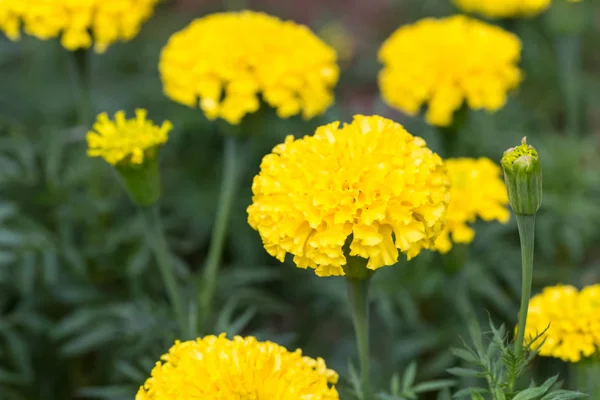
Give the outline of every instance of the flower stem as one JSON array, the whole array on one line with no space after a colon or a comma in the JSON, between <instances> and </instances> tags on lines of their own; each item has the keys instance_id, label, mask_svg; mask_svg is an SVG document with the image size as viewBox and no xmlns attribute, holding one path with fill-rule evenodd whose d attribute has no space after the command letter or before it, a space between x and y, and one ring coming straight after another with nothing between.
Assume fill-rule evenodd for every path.
<instances>
[{"instance_id":1,"label":"flower stem","mask_svg":"<svg viewBox=\"0 0 600 400\"><path fill-rule=\"evenodd\" d=\"M525 330L531 290L533 269L534 235L535 215L516 215L520 238L522 262L522 287L521 302L517 332L517 337L514 344L515 348L515 353L518 357L523 353Z\"/></svg>"},{"instance_id":2,"label":"flower stem","mask_svg":"<svg viewBox=\"0 0 600 400\"><path fill-rule=\"evenodd\" d=\"M357 347L359 355L362 390L363 395L362 400L370 400L371 393L370 388L370 378L369 367L370 363L369 352L369 320L368 297L368 290L370 282L370 278L364 279L357 279L347 278L348 293L357 343Z\"/></svg>"},{"instance_id":3,"label":"flower stem","mask_svg":"<svg viewBox=\"0 0 600 400\"><path fill-rule=\"evenodd\" d=\"M88 49L80 49L70 53L72 69L73 71L72 75L75 80L75 84L78 94L78 122L80 125L87 126L91 124L93 119L93 112L91 94L91 88L90 53Z\"/></svg>"},{"instance_id":4,"label":"flower stem","mask_svg":"<svg viewBox=\"0 0 600 400\"><path fill-rule=\"evenodd\" d=\"M152 206L140 208L146 227L147 239L154 252L158 266L170 300L180 330L180 334L186 336L186 339L191 338L187 328L185 313L179 287L178 287L172 266L169 259L169 255L157 204Z\"/></svg>"},{"instance_id":5,"label":"flower stem","mask_svg":"<svg viewBox=\"0 0 600 400\"><path fill-rule=\"evenodd\" d=\"M558 59L558 64L561 88L565 99L566 119L566 129L568 134L574 137L578 136L581 128L580 123L580 113L581 91L579 78L581 73L581 39L579 34L564 34L556 37L556 43Z\"/></svg>"},{"instance_id":6,"label":"flower stem","mask_svg":"<svg viewBox=\"0 0 600 400\"><path fill-rule=\"evenodd\" d=\"M241 164L238 153L238 138L228 135L225 139L225 147L222 182L218 202L218 206L215 223L212 233L210 245L206 262L203 272L203 287L199 297L201 322L203 325L210 314L212 302L216 288L217 276L227 232L227 227L236 190L238 185Z\"/></svg>"}]
</instances>

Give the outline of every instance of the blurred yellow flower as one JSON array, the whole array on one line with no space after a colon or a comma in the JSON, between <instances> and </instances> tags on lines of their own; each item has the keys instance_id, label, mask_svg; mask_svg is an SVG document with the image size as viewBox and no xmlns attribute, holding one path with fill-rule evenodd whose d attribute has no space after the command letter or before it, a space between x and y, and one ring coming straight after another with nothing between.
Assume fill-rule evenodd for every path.
<instances>
[{"instance_id":1,"label":"blurred yellow flower","mask_svg":"<svg viewBox=\"0 0 600 400\"><path fill-rule=\"evenodd\" d=\"M163 400L208 399L231 400L249 399L266 400L338 400L339 396L334 386L338 379L338 373L327 368L324 360L320 358L314 359L302 355L301 350L290 352L283 347L269 341L259 342L253 337L244 338L237 336L231 341L222 334L218 336L207 336L193 341L181 342L177 341L167 354L163 355L152 371L151 375L137 393L136 400Z\"/></svg>"},{"instance_id":2,"label":"blurred yellow flower","mask_svg":"<svg viewBox=\"0 0 600 400\"><path fill-rule=\"evenodd\" d=\"M508 203L507 191L503 180L501 168L489 159L484 157L476 159L466 158L448 159L444 161L451 181L450 202L448 208L445 228L435 243L435 250L446 254L452 247L452 243L470 243L473 239L476 231L468 225L479 217L486 221L496 220L506 224L510 218L510 213L507 207Z\"/></svg>"},{"instance_id":3,"label":"blurred yellow flower","mask_svg":"<svg viewBox=\"0 0 600 400\"><path fill-rule=\"evenodd\" d=\"M490 18L526 17L534 16L546 10L551 5L551 0L454 0L454 2L462 11L472 13L477 13Z\"/></svg>"},{"instance_id":4,"label":"blurred yellow flower","mask_svg":"<svg viewBox=\"0 0 600 400\"><path fill-rule=\"evenodd\" d=\"M449 198L449 180L440 157L427 148L424 139L410 135L400 124L378 116L358 116L351 123L340 126L338 121L318 128L313 136L296 139L290 136L263 158L260 173L253 179L253 204L248 208L249 224L260 233L264 245L269 254L283 261L287 253L291 253L297 266L301 268L314 267L318 276L343 275L348 255L368 259L367 268L373 270L397 262L399 250L411 258L417 255L421 249L431 247L442 230ZM343 248L349 244L349 255Z\"/></svg>"},{"instance_id":5,"label":"blurred yellow flower","mask_svg":"<svg viewBox=\"0 0 600 400\"><path fill-rule=\"evenodd\" d=\"M150 17L156 4L160 0L1 0L0 5L0 28L10 38L14 40L20 37L20 24L26 33L43 40L60 36L62 46L71 51L83 48L89 48L94 44L95 51L102 52L111 44L117 41L127 41L136 36L140 29L142 23Z\"/></svg>"},{"instance_id":6,"label":"blurred yellow flower","mask_svg":"<svg viewBox=\"0 0 600 400\"><path fill-rule=\"evenodd\" d=\"M173 35L161 53L159 68L165 94L173 100L191 107L200 107L209 119L221 118L232 124L238 124L245 115L257 111L260 106L261 99L276 109L279 117L283 118L302 113L304 118L311 118L325 111L333 102L332 90L338 79L339 70L336 61L336 51L317 37L305 26L257 12L245 11L213 14L193 21L189 26Z\"/></svg>"},{"instance_id":7,"label":"blurred yellow flower","mask_svg":"<svg viewBox=\"0 0 600 400\"><path fill-rule=\"evenodd\" d=\"M411 115L416 115L423 105L427 105L426 121L432 125L447 126L452 123L453 113L461 107L464 101L471 109L484 109L492 112L498 110L505 104L508 91L517 87L523 75L517 65L520 58L521 45L518 37L498 27L463 16L459 15L440 19L428 18L411 25L404 26L395 31L382 45L379 52L379 60L384 65L379 75L379 83L383 98L389 105Z\"/></svg>"},{"instance_id":8,"label":"blurred yellow flower","mask_svg":"<svg viewBox=\"0 0 600 400\"><path fill-rule=\"evenodd\" d=\"M87 133L88 153L89 157L103 157L109 164L116 165L121 163L134 164L142 164L146 158L154 156L156 149L167 141L169 132L172 128L171 122L165 121L160 127L155 125L150 121L146 119L147 111L142 109L136 109L136 118L126 119L124 111L120 111L115 114L115 120L111 121L106 113L99 114L92 131Z\"/></svg>"},{"instance_id":9,"label":"blurred yellow flower","mask_svg":"<svg viewBox=\"0 0 600 400\"><path fill-rule=\"evenodd\" d=\"M545 340L540 349L540 355L558 358L564 361L577 362L584 358L598 353L600 349L600 284L596 284L579 291L574 286L562 285L545 288L542 293L535 296L530 300L525 332L525 337L531 340L548 328L544 335L535 343L540 343Z\"/></svg>"}]
</instances>

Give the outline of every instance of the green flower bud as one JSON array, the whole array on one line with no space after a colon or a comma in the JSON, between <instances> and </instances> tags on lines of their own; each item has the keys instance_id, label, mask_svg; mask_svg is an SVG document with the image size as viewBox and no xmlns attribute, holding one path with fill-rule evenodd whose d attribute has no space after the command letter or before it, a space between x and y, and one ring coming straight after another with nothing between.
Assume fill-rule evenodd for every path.
<instances>
[{"instance_id":1,"label":"green flower bud","mask_svg":"<svg viewBox=\"0 0 600 400\"><path fill-rule=\"evenodd\" d=\"M131 199L135 204L141 207L146 207L154 205L159 199L161 194L161 189L158 165L158 155L156 151L151 157L147 157L142 164L122 163L115 166L123 184Z\"/></svg>"},{"instance_id":2,"label":"green flower bud","mask_svg":"<svg viewBox=\"0 0 600 400\"><path fill-rule=\"evenodd\" d=\"M527 215L534 216L541 205L542 199L542 172L537 151L531 146L526 143L526 139L524 136L521 145L505 151L501 161L510 204L516 215Z\"/></svg>"}]
</instances>

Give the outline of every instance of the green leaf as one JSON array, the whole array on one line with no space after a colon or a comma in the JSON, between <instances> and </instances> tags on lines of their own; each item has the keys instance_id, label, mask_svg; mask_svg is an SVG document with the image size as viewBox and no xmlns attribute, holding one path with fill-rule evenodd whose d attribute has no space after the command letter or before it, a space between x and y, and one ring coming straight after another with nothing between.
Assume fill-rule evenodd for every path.
<instances>
[{"instance_id":1,"label":"green leaf","mask_svg":"<svg viewBox=\"0 0 600 400\"><path fill-rule=\"evenodd\" d=\"M545 394L558 379L558 375L555 375L544 382L541 386L529 388L522 391L515 396L512 400L530 400L535 399Z\"/></svg>"},{"instance_id":2,"label":"green leaf","mask_svg":"<svg viewBox=\"0 0 600 400\"><path fill-rule=\"evenodd\" d=\"M474 394L484 393L488 393L488 391L482 388L474 388L470 387L470 388L461 389L453 395L453 398L457 398L462 397L471 396Z\"/></svg>"},{"instance_id":3,"label":"green leaf","mask_svg":"<svg viewBox=\"0 0 600 400\"><path fill-rule=\"evenodd\" d=\"M414 383L416 375L416 362L411 362L405 370L403 375L402 382L402 391L406 391L411 389Z\"/></svg>"},{"instance_id":4,"label":"green leaf","mask_svg":"<svg viewBox=\"0 0 600 400\"><path fill-rule=\"evenodd\" d=\"M104 325L95 328L78 336L60 347L60 352L63 356L70 357L79 356L92 351L99 350L105 345L115 339L118 335L118 331L114 326Z\"/></svg>"},{"instance_id":5,"label":"green leaf","mask_svg":"<svg viewBox=\"0 0 600 400\"><path fill-rule=\"evenodd\" d=\"M76 395L79 397L94 399L103 399L112 400L116 398L121 397L134 398L136 389L134 386L122 385L117 385L113 386L93 387L88 387L82 388L77 390Z\"/></svg>"},{"instance_id":6,"label":"green leaf","mask_svg":"<svg viewBox=\"0 0 600 400\"><path fill-rule=\"evenodd\" d=\"M446 379L448 380L436 380L420 383L413 387L413 391L416 393L435 391L453 386L457 383L453 380Z\"/></svg>"},{"instance_id":7,"label":"green leaf","mask_svg":"<svg viewBox=\"0 0 600 400\"><path fill-rule=\"evenodd\" d=\"M450 374L455 375L461 377L481 377L485 376L485 373L476 370L458 367L454 367L447 370Z\"/></svg>"},{"instance_id":8,"label":"green leaf","mask_svg":"<svg viewBox=\"0 0 600 400\"><path fill-rule=\"evenodd\" d=\"M583 393L574 391L562 390L557 390L552 392L545 395L541 400L567 400L587 397L590 395ZM597 399L592 399L595 400Z\"/></svg>"},{"instance_id":9,"label":"green leaf","mask_svg":"<svg viewBox=\"0 0 600 400\"><path fill-rule=\"evenodd\" d=\"M451 350L452 354L459 358L460 358L470 363L477 364L479 363L479 360L476 354L466 349L456 348L452 348Z\"/></svg>"}]
</instances>

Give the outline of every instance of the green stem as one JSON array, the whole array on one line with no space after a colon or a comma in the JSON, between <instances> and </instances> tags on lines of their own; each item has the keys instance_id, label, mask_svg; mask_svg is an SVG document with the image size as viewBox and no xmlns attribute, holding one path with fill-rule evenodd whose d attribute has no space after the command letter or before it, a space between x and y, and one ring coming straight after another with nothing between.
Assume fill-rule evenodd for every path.
<instances>
[{"instance_id":1,"label":"green stem","mask_svg":"<svg viewBox=\"0 0 600 400\"><path fill-rule=\"evenodd\" d=\"M598 379L600 376L600 359L596 354L590 358L581 360L578 363L569 363L569 389L582 392L588 394L590 399L600 399L600 380Z\"/></svg>"},{"instance_id":2,"label":"green stem","mask_svg":"<svg viewBox=\"0 0 600 400\"><path fill-rule=\"evenodd\" d=\"M86 49L80 49L70 53L73 77L75 81L75 85L77 89L78 95L77 105L78 107L78 122L80 125L87 126L91 124L93 120L93 112L91 96L91 79L90 52Z\"/></svg>"},{"instance_id":3,"label":"green stem","mask_svg":"<svg viewBox=\"0 0 600 400\"><path fill-rule=\"evenodd\" d=\"M358 350L360 365L360 369L363 399L361 400L370 400L371 395L370 386L370 378L369 367L370 363L369 352L369 320L368 297L368 291L370 279L357 279L347 278L348 295L350 303Z\"/></svg>"},{"instance_id":4,"label":"green stem","mask_svg":"<svg viewBox=\"0 0 600 400\"><path fill-rule=\"evenodd\" d=\"M535 215L517 215L517 220L521 245L522 267L522 283L521 306L520 306L517 336L515 343L515 355L520 356L523 351L526 323L532 282L533 268L534 238Z\"/></svg>"},{"instance_id":5,"label":"green stem","mask_svg":"<svg viewBox=\"0 0 600 400\"><path fill-rule=\"evenodd\" d=\"M215 223L212 233L210 245L206 262L203 273L203 289L200 294L200 308L201 324L205 323L210 313L212 301L216 289L217 277L226 236L228 223L235 194L237 189L242 162L240 161L238 153L238 138L228 135L225 139L225 146L222 183L218 201L218 206Z\"/></svg>"},{"instance_id":6,"label":"green stem","mask_svg":"<svg viewBox=\"0 0 600 400\"><path fill-rule=\"evenodd\" d=\"M148 241L154 252L159 269L164 283L180 330L180 334L186 336L184 339L191 338L190 333L187 328L184 306L180 292L169 257L168 249L157 205L156 204L150 207L139 208L144 220L146 227L146 232Z\"/></svg>"},{"instance_id":7,"label":"green stem","mask_svg":"<svg viewBox=\"0 0 600 400\"><path fill-rule=\"evenodd\" d=\"M579 77L581 73L581 40L579 35L575 34L563 34L556 38L559 71L561 88L565 100L566 120L566 126L567 134L574 136L578 135L580 131L580 100L581 102Z\"/></svg>"}]
</instances>

